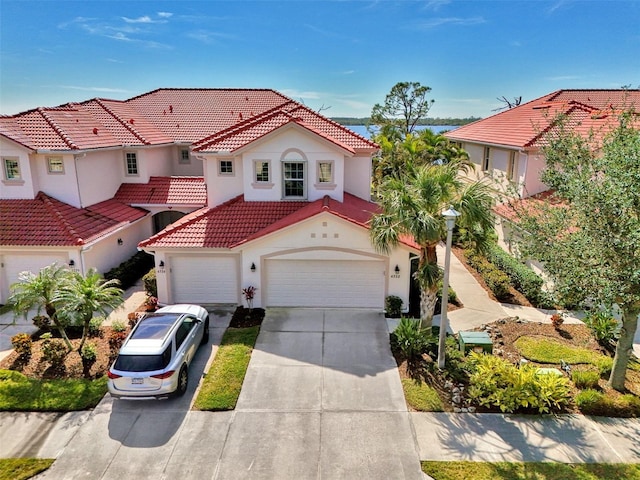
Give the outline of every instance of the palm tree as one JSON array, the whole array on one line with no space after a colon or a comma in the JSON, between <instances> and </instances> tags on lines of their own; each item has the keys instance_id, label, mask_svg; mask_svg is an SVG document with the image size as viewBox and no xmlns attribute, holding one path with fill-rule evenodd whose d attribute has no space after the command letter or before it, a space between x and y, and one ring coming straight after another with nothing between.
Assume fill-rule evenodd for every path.
<instances>
[{"instance_id":1,"label":"palm tree","mask_svg":"<svg viewBox=\"0 0 640 480\"><path fill-rule=\"evenodd\" d=\"M11 285L11 294L8 300L9 304L13 305L13 309L16 315L23 314L25 318L30 309L36 307L39 315L43 309L57 328L69 351L73 348L65 330L67 324L63 317L59 317L56 297L62 283L71 275L71 271L65 267L55 263L41 269L37 275L31 272L20 272L18 282Z\"/></svg>"},{"instance_id":2,"label":"palm tree","mask_svg":"<svg viewBox=\"0 0 640 480\"><path fill-rule=\"evenodd\" d=\"M92 267L84 277L79 273L75 273L63 283L56 295L55 300L61 304L61 313L70 319L74 319L83 326L82 338L77 351L81 352L88 334L90 322L95 312L105 315L123 303L123 290L118 287L119 280L106 280Z\"/></svg>"},{"instance_id":3,"label":"palm tree","mask_svg":"<svg viewBox=\"0 0 640 480\"><path fill-rule=\"evenodd\" d=\"M429 164L415 166L409 162L407 166L407 174L388 177L381 186L381 197L379 201L382 211L371 219L371 241L379 251L386 253L396 246L401 238L407 236L413 238L420 248L418 268L414 276L421 290L421 322L424 327L430 327L436 302L438 282L441 277L441 271L437 264L436 246L446 237L446 225L441 212L451 206L461 213L456 225L472 233L471 237L479 244L488 237L493 228L493 220L491 212L492 200L490 187L484 182L466 183L461 176L463 165L459 160L440 165Z\"/></svg>"}]
</instances>

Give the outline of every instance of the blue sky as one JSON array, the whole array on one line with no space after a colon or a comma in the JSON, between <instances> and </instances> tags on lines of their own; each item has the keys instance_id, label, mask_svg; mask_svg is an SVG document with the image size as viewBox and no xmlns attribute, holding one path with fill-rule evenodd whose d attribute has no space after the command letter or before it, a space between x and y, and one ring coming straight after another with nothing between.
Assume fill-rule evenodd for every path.
<instances>
[{"instance_id":1,"label":"blue sky","mask_svg":"<svg viewBox=\"0 0 640 480\"><path fill-rule=\"evenodd\" d=\"M489 116L501 103L495 98L522 96L524 102L561 88L616 88L640 85L640 1L407 1L134 1L52 1L2 0L0 4L0 114L11 114L39 106L50 106L97 97L124 99L161 87L230 87L273 88L329 116L368 116L374 103L382 101L396 81L416 81L431 87L435 104L429 115L444 117Z\"/></svg>"}]
</instances>

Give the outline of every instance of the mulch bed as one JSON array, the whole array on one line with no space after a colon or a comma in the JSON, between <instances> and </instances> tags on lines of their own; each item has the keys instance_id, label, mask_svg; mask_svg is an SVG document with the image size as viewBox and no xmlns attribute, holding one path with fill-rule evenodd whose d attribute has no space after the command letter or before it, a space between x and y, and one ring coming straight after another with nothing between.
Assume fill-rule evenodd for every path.
<instances>
[{"instance_id":1,"label":"mulch bed","mask_svg":"<svg viewBox=\"0 0 640 480\"><path fill-rule=\"evenodd\" d=\"M233 328L246 328L261 325L265 315L265 310L261 308L255 308L249 309L239 305L234 312L229 326Z\"/></svg>"}]
</instances>

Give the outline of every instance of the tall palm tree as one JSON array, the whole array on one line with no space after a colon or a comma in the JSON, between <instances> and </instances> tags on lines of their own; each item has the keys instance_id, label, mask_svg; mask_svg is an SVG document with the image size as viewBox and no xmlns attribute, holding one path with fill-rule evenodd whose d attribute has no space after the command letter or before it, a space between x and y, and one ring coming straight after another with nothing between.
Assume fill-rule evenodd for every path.
<instances>
[{"instance_id":1,"label":"tall palm tree","mask_svg":"<svg viewBox=\"0 0 640 480\"><path fill-rule=\"evenodd\" d=\"M64 317L58 316L58 305L56 301L56 296L62 284L68 279L72 272L67 268L54 263L41 269L37 275L31 272L20 272L18 281L10 286L11 294L7 302L13 306L14 314L26 316L29 310L36 307L39 315L43 309L57 328L69 351L73 348L65 330L67 323Z\"/></svg>"},{"instance_id":2,"label":"tall palm tree","mask_svg":"<svg viewBox=\"0 0 640 480\"><path fill-rule=\"evenodd\" d=\"M446 224L441 212L451 206L461 213L456 225L475 233L475 238L478 242L487 237L493 229L491 188L484 182L466 183L461 176L462 166L459 160L440 165L427 164L416 166L408 163L406 174L398 177L392 176L387 178L381 186L381 197L379 201L382 211L371 219L371 241L379 251L387 253L396 246L401 238L407 236L412 237L420 247L419 262L415 277L421 291L421 320L424 327L430 327L436 302L438 283L441 277L441 271L437 263L436 247L446 236Z\"/></svg>"},{"instance_id":3,"label":"tall palm tree","mask_svg":"<svg viewBox=\"0 0 640 480\"><path fill-rule=\"evenodd\" d=\"M83 335L77 351L81 352L88 334L90 323L95 312L105 315L123 303L123 290L118 287L119 280L106 280L93 268L84 276L76 272L65 282L57 293L55 299L61 305L60 310L63 315L83 325Z\"/></svg>"}]
</instances>

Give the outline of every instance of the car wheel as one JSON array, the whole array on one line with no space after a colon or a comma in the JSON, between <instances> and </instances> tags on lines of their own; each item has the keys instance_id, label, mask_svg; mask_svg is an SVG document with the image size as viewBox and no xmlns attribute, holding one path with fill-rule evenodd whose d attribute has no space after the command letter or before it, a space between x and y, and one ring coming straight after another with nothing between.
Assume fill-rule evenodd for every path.
<instances>
[{"instance_id":1,"label":"car wheel","mask_svg":"<svg viewBox=\"0 0 640 480\"><path fill-rule=\"evenodd\" d=\"M177 389L175 393L176 396L182 396L186 392L188 384L188 368L184 364L179 373Z\"/></svg>"},{"instance_id":2,"label":"car wheel","mask_svg":"<svg viewBox=\"0 0 640 480\"><path fill-rule=\"evenodd\" d=\"M204 325L204 329L203 336L201 342L202 345L207 344L209 340L209 319L207 316L207 318Z\"/></svg>"}]
</instances>

